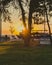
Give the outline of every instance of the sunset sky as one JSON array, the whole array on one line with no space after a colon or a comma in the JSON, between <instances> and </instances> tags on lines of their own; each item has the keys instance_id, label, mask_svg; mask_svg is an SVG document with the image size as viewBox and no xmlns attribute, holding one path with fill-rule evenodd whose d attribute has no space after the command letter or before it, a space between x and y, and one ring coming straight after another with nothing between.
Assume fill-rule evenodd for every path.
<instances>
[{"instance_id":1,"label":"sunset sky","mask_svg":"<svg viewBox=\"0 0 52 65\"><path fill-rule=\"evenodd\" d=\"M12 22L14 23L4 22L2 24L2 34L7 35L5 34L10 35L11 35L10 28L10 26L13 27L14 31L15 30L13 34L18 34L23 31L21 30L25 28L24 27L22 21L18 21L20 20L16 21ZM44 24L40 24L40 25L33 24L34 29L32 30L44 30ZM51 26L50 24L51 30L52 32L52 24L50 22ZM46 30L48 30L47 24L46 26ZM52 19L52 18L50 19L51 21Z\"/></svg>"},{"instance_id":2,"label":"sunset sky","mask_svg":"<svg viewBox=\"0 0 52 65\"><path fill-rule=\"evenodd\" d=\"M25 28L24 27L22 21L19 20L20 17L18 16L22 13L20 12L21 10L19 12L19 8L18 10L15 10L13 6L11 5L8 9L11 14L10 17L11 15L11 19L12 23L7 22L9 21L3 22L2 23L2 34L7 35L5 34L10 35L11 35L10 28L10 26L14 28L14 30L15 30L13 34L18 34L23 31L21 30ZM38 29L42 30L43 29L44 31L44 25L40 24L42 25L33 25L35 31L36 30L40 30ZM49 18L50 24L52 24L52 17ZM28 12L27 6L26 8L25 6L26 12ZM51 29L52 32L52 25L50 25ZM47 25L46 26L46 30L48 30ZM26 15L28 15L27 13Z\"/></svg>"}]
</instances>

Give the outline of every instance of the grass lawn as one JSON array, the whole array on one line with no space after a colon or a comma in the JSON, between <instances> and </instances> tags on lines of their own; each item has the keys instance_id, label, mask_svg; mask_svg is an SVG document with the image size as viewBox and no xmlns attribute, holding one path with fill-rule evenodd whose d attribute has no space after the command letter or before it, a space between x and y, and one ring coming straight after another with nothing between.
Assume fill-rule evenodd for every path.
<instances>
[{"instance_id":1,"label":"grass lawn","mask_svg":"<svg viewBox=\"0 0 52 65\"><path fill-rule=\"evenodd\" d=\"M0 65L52 65L52 46L37 46L32 48L28 47L27 48L23 47L20 47L21 46L18 44L15 43L14 45L6 45L8 44L4 45L0 45ZM18 46L18 45L19 45L19 48ZM11 41L11 43L12 43L12 42ZM19 43L19 42L18 41L18 43Z\"/></svg>"}]
</instances>

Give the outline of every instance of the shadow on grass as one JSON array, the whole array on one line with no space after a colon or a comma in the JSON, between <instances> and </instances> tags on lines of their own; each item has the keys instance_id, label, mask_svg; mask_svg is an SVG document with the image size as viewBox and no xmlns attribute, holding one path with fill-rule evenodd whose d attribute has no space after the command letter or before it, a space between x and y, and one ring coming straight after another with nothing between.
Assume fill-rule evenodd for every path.
<instances>
[{"instance_id":1,"label":"shadow on grass","mask_svg":"<svg viewBox=\"0 0 52 65\"><path fill-rule=\"evenodd\" d=\"M4 53L3 54L0 54L0 65L52 65L52 46L36 46L36 47L33 47L33 48L27 47L25 48L25 47L20 47L21 45L24 45L20 43L20 44L18 44L19 42L17 43L16 41L15 44L10 46L9 44L8 46L2 46L2 47L6 48L4 51L7 51ZM1 47L1 46L0 47ZM7 47L7 48L6 48Z\"/></svg>"}]
</instances>

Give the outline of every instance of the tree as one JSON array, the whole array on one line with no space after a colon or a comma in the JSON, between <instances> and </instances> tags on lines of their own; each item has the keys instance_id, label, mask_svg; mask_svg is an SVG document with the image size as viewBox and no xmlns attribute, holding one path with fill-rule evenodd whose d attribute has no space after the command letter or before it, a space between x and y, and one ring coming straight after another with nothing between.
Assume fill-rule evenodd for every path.
<instances>
[{"instance_id":1,"label":"tree","mask_svg":"<svg viewBox=\"0 0 52 65\"><path fill-rule=\"evenodd\" d=\"M49 5L50 7L51 3L51 1L49 1L50 3L49 4L47 3L46 5L46 0L44 2L45 11L47 20L47 24L49 29L49 31L50 43L52 44L51 32L50 26L49 23L48 16L47 7L45 7ZM51 8L50 9L51 11Z\"/></svg>"},{"instance_id":2,"label":"tree","mask_svg":"<svg viewBox=\"0 0 52 65\"><path fill-rule=\"evenodd\" d=\"M25 11L23 7L22 2L25 3L21 0L18 0L19 5L22 13L21 15L22 15L23 24L26 31L27 33L26 21L25 15ZM28 40L28 33L24 34L26 35L23 35L25 46L27 46Z\"/></svg>"},{"instance_id":3,"label":"tree","mask_svg":"<svg viewBox=\"0 0 52 65\"><path fill-rule=\"evenodd\" d=\"M8 10L6 9L10 6L8 4L13 0L0 0L0 42L1 40L2 28L2 19L4 21L9 20L10 22L10 18L9 14L10 14Z\"/></svg>"},{"instance_id":4,"label":"tree","mask_svg":"<svg viewBox=\"0 0 52 65\"><path fill-rule=\"evenodd\" d=\"M18 0L19 5L21 9L22 15L23 23L25 28L26 28L25 19L25 11L24 11L21 1L22 3L22 0Z\"/></svg>"},{"instance_id":5,"label":"tree","mask_svg":"<svg viewBox=\"0 0 52 65\"><path fill-rule=\"evenodd\" d=\"M31 29L32 19L32 13L35 12L39 12L40 14L40 10L41 12L43 8L43 12L44 11L46 15L47 23L49 29L50 41L52 43L51 35L51 31L49 23L47 10L47 6L49 6L49 9L51 12L52 8L51 10L51 5L52 1L50 0L38 0L34 1L36 0L31 0L30 2L29 15L29 21L28 22L29 26L28 24L29 28L29 33L31 33ZM43 5L44 6L40 7L40 2L42 6ZM41 8L42 8L42 9L41 10ZM42 15L42 12L41 13Z\"/></svg>"},{"instance_id":6,"label":"tree","mask_svg":"<svg viewBox=\"0 0 52 65\"><path fill-rule=\"evenodd\" d=\"M47 23L48 24L48 28L49 28L50 40L51 40L51 30L50 30L49 21L48 21L47 6L46 6L46 2L49 5L49 8L50 8L49 10L52 10L51 6L52 0L47 0L45 1L45 0L30 0L30 3L29 3L29 13L28 13L28 33L27 36L25 37L25 42L26 42L25 44L28 46L30 42L30 39L31 39L31 25L32 25L32 15L34 12L39 12L39 15L41 13L42 14L42 11L44 10L45 13L46 13ZM18 2L22 13L21 15L22 15L22 20L23 20L24 25L26 29L26 25L25 22L27 21L25 20L25 15L26 13L24 9L23 4L22 3L24 3L24 0L16 0L18 4ZM29 0L26 0L27 3L28 3ZM41 7L40 5L45 4ZM28 5L25 2L26 6ZM42 9L44 9L42 10Z\"/></svg>"}]
</instances>

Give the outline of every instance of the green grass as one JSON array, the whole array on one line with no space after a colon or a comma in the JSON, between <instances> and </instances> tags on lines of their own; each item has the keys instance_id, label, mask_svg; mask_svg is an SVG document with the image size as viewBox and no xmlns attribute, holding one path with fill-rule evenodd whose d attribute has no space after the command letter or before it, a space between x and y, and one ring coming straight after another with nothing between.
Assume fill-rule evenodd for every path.
<instances>
[{"instance_id":1,"label":"green grass","mask_svg":"<svg viewBox=\"0 0 52 65\"><path fill-rule=\"evenodd\" d=\"M2 51L5 51L5 53L0 54L0 65L52 65L52 46L37 46L33 48L27 47L28 48L22 47L18 47L18 45L21 46L18 44L16 44L12 46L3 46L2 47L6 49ZM18 43L19 43L19 42L18 41ZM0 47L1 47L1 46L0 46Z\"/></svg>"}]
</instances>

